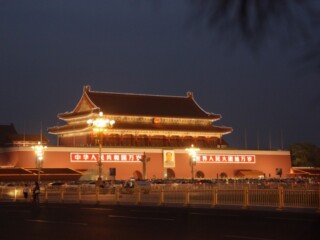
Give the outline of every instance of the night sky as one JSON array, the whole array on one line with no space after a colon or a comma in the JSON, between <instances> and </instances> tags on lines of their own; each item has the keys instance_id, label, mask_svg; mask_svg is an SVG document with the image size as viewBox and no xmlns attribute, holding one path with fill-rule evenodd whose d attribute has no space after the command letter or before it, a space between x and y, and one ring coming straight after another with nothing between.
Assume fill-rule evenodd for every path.
<instances>
[{"instance_id":1,"label":"night sky","mask_svg":"<svg viewBox=\"0 0 320 240\"><path fill-rule=\"evenodd\" d=\"M319 1L297 1L252 1L247 5L241 5L248 1L221 0L219 4L212 4L219 1L164 0L67 0L41 1L37 0L0 0L0 109L1 115L0 124L14 124L19 133L39 133L42 125L43 130L61 123L58 119L57 114L73 110L81 97L84 85L90 85L92 90L98 91L183 96L189 91L193 92L195 100L205 111L221 114L223 118L214 125L231 127L235 130L225 138L232 148L265 149L277 149L286 148L295 143L310 143L320 146L320 46Z\"/></svg>"}]
</instances>

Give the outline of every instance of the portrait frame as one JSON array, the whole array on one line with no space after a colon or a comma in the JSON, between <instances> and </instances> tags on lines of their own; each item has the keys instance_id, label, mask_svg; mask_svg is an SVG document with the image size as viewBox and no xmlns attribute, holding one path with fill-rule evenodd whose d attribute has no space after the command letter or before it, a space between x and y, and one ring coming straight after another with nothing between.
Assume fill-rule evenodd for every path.
<instances>
[{"instance_id":1,"label":"portrait frame","mask_svg":"<svg viewBox=\"0 0 320 240\"><path fill-rule=\"evenodd\" d=\"M175 166L175 152L172 150L163 150L163 167L166 168L174 168Z\"/></svg>"}]
</instances>

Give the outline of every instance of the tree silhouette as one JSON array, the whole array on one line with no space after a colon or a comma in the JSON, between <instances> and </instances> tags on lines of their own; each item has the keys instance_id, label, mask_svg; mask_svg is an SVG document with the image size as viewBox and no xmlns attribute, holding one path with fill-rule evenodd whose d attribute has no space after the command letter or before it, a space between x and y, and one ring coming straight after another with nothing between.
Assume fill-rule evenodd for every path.
<instances>
[{"instance_id":1,"label":"tree silhouette","mask_svg":"<svg viewBox=\"0 0 320 240\"><path fill-rule=\"evenodd\" d=\"M314 71L320 71L320 1L310 0L220 0L216 1L210 0L199 0L195 1L191 0L192 17L190 23L203 23L208 30L214 32L219 39L227 40L230 46L235 46L242 42L255 52L259 52L262 47L269 42L276 43L285 49L289 46L299 46L302 50L301 56L291 62L299 67L294 66L296 73L304 75ZM310 103L311 107L318 109L320 105L320 93L313 98Z\"/></svg>"},{"instance_id":2,"label":"tree silhouette","mask_svg":"<svg viewBox=\"0 0 320 240\"><path fill-rule=\"evenodd\" d=\"M314 1L308 0L255 0L221 0L217 1L207 0L190 1L193 11L193 16L192 20L203 20L206 27L210 30L217 30L221 37L227 37L233 43L239 42L240 38L251 47L256 49L268 39L277 39L280 43L284 40L296 41L305 40L313 33L309 29L310 22L319 15L318 9L313 7Z\"/></svg>"},{"instance_id":3,"label":"tree silhouette","mask_svg":"<svg viewBox=\"0 0 320 240\"><path fill-rule=\"evenodd\" d=\"M291 157L292 159L292 164L293 166L306 167L320 167L320 148L312 144L305 144L299 143L301 144L294 144L290 146Z\"/></svg>"}]
</instances>

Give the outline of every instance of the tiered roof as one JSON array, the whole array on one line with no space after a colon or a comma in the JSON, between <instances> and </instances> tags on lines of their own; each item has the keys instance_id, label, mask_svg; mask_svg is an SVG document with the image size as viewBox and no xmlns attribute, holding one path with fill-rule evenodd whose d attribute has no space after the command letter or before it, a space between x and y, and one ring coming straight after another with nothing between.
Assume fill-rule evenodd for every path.
<instances>
[{"instance_id":1,"label":"tiered roof","mask_svg":"<svg viewBox=\"0 0 320 240\"><path fill-rule=\"evenodd\" d=\"M110 115L135 116L149 116L182 118L205 119L209 119L216 120L221 118L222 115L205 112L195 101L191 92L187 92L187 96L173 96L151 95L120 93L103 92L91 91L89 86L85 86L82 98L89 102L93 110L101 111ZM81 107L81 100L73 112L59 114L60 119L67 119L70 117L74 117L84 115L91 111L79 111Z\"/></svg>"},{"instance_id":2,"label":"tiered roof","mask_svg":"<svg viewBox=\"0 0 320 240\"><path fill-rule=\"evenodd\" d=\"M73 111L64 113L58 115L59 118L68 122L75 119L83 119L93 117L93 115L101 111L108 116L140 117L155 118L169 118L189 120L204 120L209 124L173 124L169 123L163 124L154 124L154 122L138 122L116 121L114 128L116 130L139 130L162 131L183 131L217 133L223 135L231 132L233 128L225 127L221 127L213 126L211 123L221 118L221 115L206 112L195 101L192 93L188 92L186 96L169 96L117 93L91 91L90 86L85 86L82 97ZM55 134L62 134L71 131L88 131L89 129L85 121L81 121L74 124L50 128L48 132Z\"/></svg>"}]
</instances>

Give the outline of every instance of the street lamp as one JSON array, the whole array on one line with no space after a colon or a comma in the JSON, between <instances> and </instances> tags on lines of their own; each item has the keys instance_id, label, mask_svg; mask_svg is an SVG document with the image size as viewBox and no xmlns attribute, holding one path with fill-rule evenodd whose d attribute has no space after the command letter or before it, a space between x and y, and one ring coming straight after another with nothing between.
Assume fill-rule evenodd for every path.
<instances>
[{"instance_id":1,"label":"street lamp","mask_svg":"<svg viewBox=\"0 0 320 240\"><path fill-rule=\"evenodd\" d=\"M97 163L99 170L98 184L100 184L100 183L102 179L102 158L101 154L102 144L102 139L103 133L105 133L106 132L108 128L113 128L111 127L115 124L115 120L111 120L103 116L103 112L99 112L99 117L98 117L94 119L89 119L87 122L88 125L92 128L94 133L96 133L98 137L99 149L99 158Z\"/></svg>"},{"instance_id":2,"label":"street lamp","mask_svg":"<svg viewBox=\"0 0 320 240\"><path fill-rule=\"evenodd\" d=\"M192 144L190 148L187 148L184 150L188 152L190 159L189 157L190 162L189 162L191 167L192 181L194 180L194 165L196 164L197 152L201 150L199 148L195 148L193 144Z\"/></svg>"},{"instance_id":3,"label":"street lamp","mask_svg":"<svg viewBox=\"0 0 320 240\"><path fill-rule=\"evenodd\" d=\"M37 159L36 161L36 165L38 169L38 183L40 183L40 172L43 162L43 160L44 150L48 147L43 145L42 146L41 142L38 142L38 144L34 146L32 146L32 148L34 151Z\"/></svg>"},{"instance_id":4,"label":"street lamp","mask_svg":"<svg viewBox=\"0 0 320 240\"><path fill-rule=\"evenodd\" d=\"M147 162L150 161L150 157L147 157L146 153L144 151L144 154L143 154L141 159L139 160L142 162L143 170L143 180L146 180L146 169L147 171L146 166Z\"/></svg>"}]
</instances>

